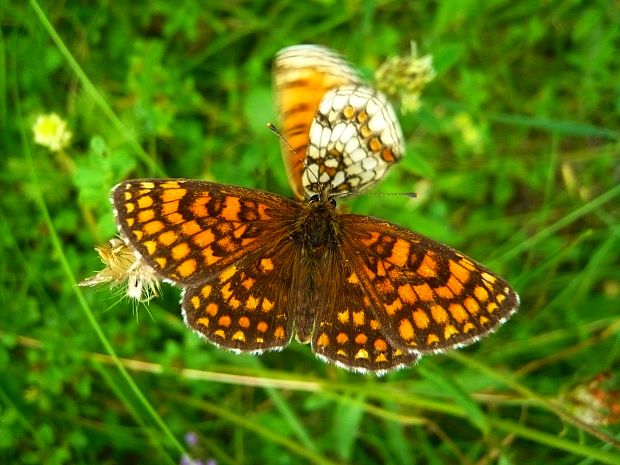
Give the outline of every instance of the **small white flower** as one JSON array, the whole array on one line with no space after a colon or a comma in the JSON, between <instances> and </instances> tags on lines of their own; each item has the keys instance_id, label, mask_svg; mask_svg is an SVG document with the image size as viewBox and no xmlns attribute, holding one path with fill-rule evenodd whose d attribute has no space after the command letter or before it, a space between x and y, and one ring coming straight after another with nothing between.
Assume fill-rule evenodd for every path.
<instances>
[{"instance_id":1,"label":"small white flower","mask_svg":"<svg viewBox=\"0 0 620 465\"><path fill-rule=\"evenodd\" d=\"M72 133L68 130L66 122L56 113L52 113L38 116L32 128L34 135L35 144L36 143L46 147L55 152L60 151L68 146L72 137Z\"/></svg>"},{"instance_id":2,"label":"small white flower","mask_svg":"<svg viewBox=\"0 0 620 465\"><path fill-rule=\"evenodd\" d=\"M109 241L109 245L96 246L95 249L106 267L94 276L79 283L80 286L93 286L103 283L110 283L113 287L126 284L126 294L130 298L143 303L159 296L160 286L160 281L155 272L151 267L134 253L132 248L119 238L114 238Z\"/></svg>"}]
</instances>

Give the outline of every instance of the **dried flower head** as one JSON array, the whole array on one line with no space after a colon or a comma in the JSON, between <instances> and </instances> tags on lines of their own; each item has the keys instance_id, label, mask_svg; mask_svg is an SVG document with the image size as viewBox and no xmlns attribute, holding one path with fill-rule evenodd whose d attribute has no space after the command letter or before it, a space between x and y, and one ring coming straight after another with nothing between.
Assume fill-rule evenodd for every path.
<instances>
[{"instance_id":1,"label":"dried flower head","mask_svg":"<svg viewBox=\"0 0 620 465\"><path fill-rule=\"evenodd\" d=\"M105 266L103 270L99 271L96 275L79 283L80 286L93 286L103 283L109 283L113 286L120 286L126 282L126 296L141 302L145 302L159 296L160 286L160 281L154 270L135 253L132 248L119 238L114 238L109 241L109 245L96 246L95 248Z\"/></svg>"},{"instance_id":2,"label":"dried flower head","mask_svg":"<svg viewBox=\"0 0 620 465\"><path fill-rule=\"evenodd\" d=\"M424 88L429 82L433 80L436 74L432 64L432 55L418 56L417 47L413 41L411 44L411 54L408 56L400 56L387 59L377 70L375 74L376 87L383 92L390 98L401 102L401 109L402 113L417 111L420 105L420 96Z\"/></svg>"},{"instance_id":3,"label":"dried flower head","mask_svg":"<svg viewBox=\"0 0 620 465\"><path fill-rule=\"evenodd\" d=\"M577 417L590 424L595 425L612 425L620 422L620 376L607 372L602 372L592 378L573 387L569 393L563 397L565 401L568 401L570 408Z\"/></svg>"},{"instance_id":4,"label":"dried flower head","mask_svg":"<svg viewBox=\"0 0 620 465\"><path fill-rule=\"evenodd\" d=\"M32 127L35 143L48 147L52 151L57 152L62 150L68 146L72 137L72 133L68 130L66 122L56 113L49 113L51 114L39 115Z\"/></svg>"}]
</instances>

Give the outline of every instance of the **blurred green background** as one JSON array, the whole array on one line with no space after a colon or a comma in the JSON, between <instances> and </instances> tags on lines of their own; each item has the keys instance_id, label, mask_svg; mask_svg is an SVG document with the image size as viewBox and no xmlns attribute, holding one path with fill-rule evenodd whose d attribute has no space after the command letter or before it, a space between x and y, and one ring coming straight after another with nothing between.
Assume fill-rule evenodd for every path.
<instances>
[{"instance_id":1,"label":"blurred green background","mask_svg":"<svg viewBox=\"0 0 620 465\"><path fill-rule=\"evenodd\" d=\"M3 2L0 11L0 458L1 464L146 463L289 464L295 463L384 464L569 464L620 463L620 360L620 149L620 7L616 1L349 1L109 2L31 0ZM437 76L424 92L420 111L399 116L407 141L407 156L373 192L418 192L419 198L366 194L347 203L350 211L379 216L452 245L484 263L508 279L522 296L521 311L491 336L463 350L424 358L417 366L379 378L353 374L316 360L309 347L293 342L286 350L257 357L233 354L204 343L182 323L178 289L164 285L162 298L137 306L108 288L78 288L75 284L102 267L93 248L116 234L107 192L117 182L128 177L181 176L261 188L290 196L276 138L264 126L276 120L270 73L273 57L282 46L317 42L339 51L369 79L385 58L408 54L413 39L422 54L432 54ZM66 151L53 153L34 142L31 127L38 115L52 111L66 120L74 138Z\"/></svg>"}]
</instances>

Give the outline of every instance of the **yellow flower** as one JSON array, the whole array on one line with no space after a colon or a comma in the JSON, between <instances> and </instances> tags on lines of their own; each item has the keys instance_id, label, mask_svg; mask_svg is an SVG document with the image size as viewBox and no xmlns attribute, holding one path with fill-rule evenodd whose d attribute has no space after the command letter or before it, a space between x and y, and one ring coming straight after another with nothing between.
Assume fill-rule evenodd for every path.
<instances>
[{"instance_id":1,"label":"yellow flower","mask_svg":"<svg viewBox=\"0 0 620 465\"><path fill-rule=\"evenodd\" d=\"M105 266L103 270L99 271L96 275L79 283L80 286L93 286L103 283L111 283L112 288L126 283L126 293L129 298L142 302L148 301L159 296L160 282L154 270L145 262L135 254L132 248L119 238L114 238L109 241L109 245L96 246L95 248Z\"/></svg>"},{"instance_id":2,"label":"yellow flower","mask_svg":"<svg viewBox=\"0 0 620 465\"><path fill-rule=\"evenodd\" d=\"M52 151L56 152L62 150L68 146L72 137L72 133L68 130L66 122L60 118L59 114L53 113L43 115L39 115L36 120L32 128L34 135L35 143L48 147Z\"/></svg>"},{"instance_id":3,"label":"yellow flower","mask_svg":"<svg viewBox=\"0 0 620 465\"><path fill-rule=\"evenodd\" d=\"M436 74L432 64L432 56L428 55L422 57L418 56L417 47L413 41L411 44L411 54L408 56L388 58L377 70L375 74L376 87L392 99L399 99L401 103L401 111L404 113L418 111L420 104L420 96L424 88L429 82L433 80Z\"/></svg>"},{"instance_id":4,"label":"yellow flower","mask_svg":"<svg viewBox=\"0 0 620 465\"><path fill-rule=\"evenodd\" d=\"M463 142L472 149L474 153L482 153L483 149L483 144L482 135L478 127L474 123L471 117L466 113L462 112L455 115L452 122L455 129L460 132Z\"/></svg>"}]
</instances>

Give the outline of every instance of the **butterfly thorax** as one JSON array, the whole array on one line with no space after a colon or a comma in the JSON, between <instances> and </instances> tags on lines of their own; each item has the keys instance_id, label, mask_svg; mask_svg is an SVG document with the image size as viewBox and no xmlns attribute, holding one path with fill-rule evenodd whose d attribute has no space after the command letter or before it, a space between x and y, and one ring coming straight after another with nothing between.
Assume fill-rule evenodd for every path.
<instances>
[{"instance_id":1,"label":"butterfly thorax","mask_svg":"<svg viewBox=\"0 0 620 465\"><path fill-rule=\"evenodd\" d=\"M328 251L336 249L339 245L337 221L336 206L334 199L325 194L320 195L316 194L310 199L305 208L305 214L301 216L296 229L295 235L301 246L303 256L315 262L320 257L325 255Z\"/></svg>"}]
</instances>

